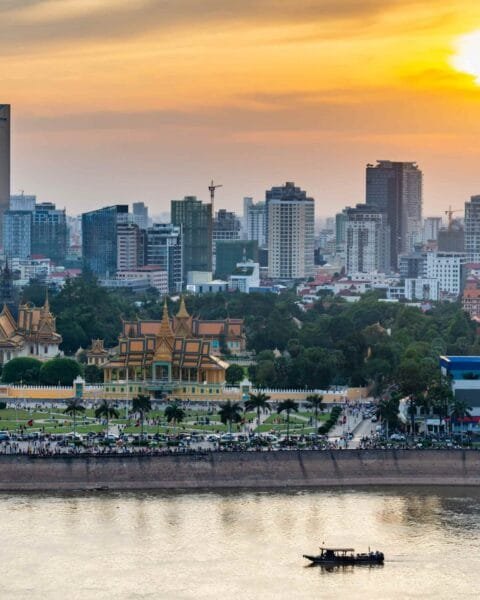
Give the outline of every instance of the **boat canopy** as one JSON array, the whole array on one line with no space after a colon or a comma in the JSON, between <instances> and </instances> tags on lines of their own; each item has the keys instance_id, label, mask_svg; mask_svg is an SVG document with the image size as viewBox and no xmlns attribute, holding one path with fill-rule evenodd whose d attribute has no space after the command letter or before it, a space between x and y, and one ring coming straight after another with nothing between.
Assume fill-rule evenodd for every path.
<instances>
[{"instance_id":1,"label":"boat canopy","mask_svg":"<svg viewBox=\"0 0 480 600\"><path fill-rule=\"evenodd\" d=\"M352 548L332 548L322 547L320 548L324 551L339 552L353 552L356 551Z\"/></svg>"}]
</instances>

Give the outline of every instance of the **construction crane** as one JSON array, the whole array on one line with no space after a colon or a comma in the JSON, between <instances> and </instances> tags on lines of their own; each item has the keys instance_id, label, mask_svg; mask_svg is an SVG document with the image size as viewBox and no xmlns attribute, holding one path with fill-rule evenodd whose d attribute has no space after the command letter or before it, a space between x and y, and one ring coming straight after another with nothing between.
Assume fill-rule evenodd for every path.
<instances>
[{"instance_id":1,"label":"construction crane","mask_svg":"<svg viewBox=\"0 0 480 600\"><path fill-rule=\"evenodd\" d=\"M214 182L212 179L210 186L208 187L210 194L211 203L212 207L212 218L215 218L214 205L215 191L218 187L219 188L224 186L221 184L214 184Z\"/></svg>"},{"instance_id":2,"label":"construction crane","mask_svg":"<svg viewBox=\"0 0 480 600\"><path fill-rule=\"evenodd\" d=\"M453 211L451 206L449 206L449 209L445 211L445 213L443 214L447 215L448 219L448 230L451 230L451 228L453 220L453 214L458 212L462 212L464 210L462 209L453 209Z\"/></svg>"}]
</instances>

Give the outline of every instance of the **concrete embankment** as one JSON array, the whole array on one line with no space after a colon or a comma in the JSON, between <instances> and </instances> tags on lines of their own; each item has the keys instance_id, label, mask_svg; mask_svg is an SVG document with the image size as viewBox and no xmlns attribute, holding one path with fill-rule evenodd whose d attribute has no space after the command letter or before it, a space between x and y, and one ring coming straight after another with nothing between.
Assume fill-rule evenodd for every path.
<instances>
[{"instance_id":1,"label":"concrete embankment","mask_svg":"<svg viewBox=\"0 0 480 600\"><path fill-rule=\"evenodd\" d=\"M41 490L83 490L105 488L114 490L131 489L163 489L186 488L190 489L315 487L342 485L480 485L480 452L465 450L434 451L396 450L350 450L346 451L300 451L245 453L238 452L195 455L84 457L35 457L8 455L0 456L0 491Z\"/></svg>"}]
</instances>

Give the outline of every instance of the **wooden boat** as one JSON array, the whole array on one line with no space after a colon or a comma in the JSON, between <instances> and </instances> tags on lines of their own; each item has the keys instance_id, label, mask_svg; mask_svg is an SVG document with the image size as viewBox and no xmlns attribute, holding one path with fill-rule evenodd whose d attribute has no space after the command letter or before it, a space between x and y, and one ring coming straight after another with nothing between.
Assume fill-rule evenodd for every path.
<instances>
[{"instance_id":1,"label":"wooden boat","mask_svg":"<svg viewBox=\"0 0 480 600\"><path fill-rule=\"evenodd\" d=\"M309 560L314 564L329 566L344 565L380 565L384 563L384 554L378 551L365 553L359 553L355 554L355 550L352 548L332 548L320 547L321 554L317 555L303 555L303 557Z\"/></svg>"}]
</instances>

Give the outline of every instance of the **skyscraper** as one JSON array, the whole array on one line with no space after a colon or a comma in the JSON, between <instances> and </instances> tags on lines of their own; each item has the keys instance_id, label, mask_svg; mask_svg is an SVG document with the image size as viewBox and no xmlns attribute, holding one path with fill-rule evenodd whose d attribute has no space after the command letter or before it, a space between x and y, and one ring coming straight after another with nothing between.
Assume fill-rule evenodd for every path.
<instances>
[{"instance_id":1,"label":"skyscraper","mask_svg":"<svg viewBox=\"0 0 480 600\"><path fill-rule=\"evenodd\" d=\"M67 251L68 239L68 232L65 209L57 209L54 203L44 203L36 204L32 213L32 254L39 255L50 258L56 263L61 264L65 261Z\"/></svg>"},{"instance_id":2,"label":"skyscraper","mask_svg":"<svg viewBox=\"0 0 480 600\"><path fill-rule=\"evenodd\" d=\"M141 229L147 229L149 224L148 207L142 202L137 202L132 204L133 218L133 222L138 225Z\"/></svg>"},{"instance_id":3,"label":"skyscraper","mask_svg":"<svg viewBox=\"0 0 480 600\"><path fill-rule=\"evenodd\" d=\"M164 269L168 274L168 284L169 292L173 294L180 292L183 286L183 255L182 230L180 226L175 226L170 223L158 223L147 229L146 252L146 265L157 265Z\"/></svg>"},{"instance_id":4,"label":"skyscraper","mask_svg":"<svg viewBox=\"0 0 480 600\"><path fill-rule=\"evenodd\" d=\"M0 239L3 234L3 229L2 225L4 212L9 210L10 196L10 109L10 105L6 104L0 104Z\"/></svg>"},{"instance_id":5,"label":"skyscraper","mask_svg":"<svg viewBox=\"0 0 480 600\"><path fill-rule=\"evenodd\" d=\"M366 204L375 206L386 213L391 232L390 258L392 269L397 270L399 254L410 252L413 248L415 243L422 240L422 188L423 174L415 162L395 162L384 160L379 160L376 165L366 165Z\"/></svg>"},{"instance_id":6,"label":"skyscraper","mask_svg":"<svg viewBox=\"0 0 480 600\"><path fill-rule=\"evenodd\" d=\"M386 214L374 206L360 204L355 208L345 208L346 220L346 242L347 274L380 272L384 273L390 271L390 229L387 223Z\"/></svg>"},{"instance_id":7,"label":"skyscraper","mask_svg":"<svg viewBox=\"0 0 480 600\"><path fill-rule=\"evenodd\" d=\"M82 214L82 248L84 268L98 276L111 276L115 274L117 269L117 236L119 224L128 222L128 205L115 205Z\"/></svg>"},{"instance_id":8,"label":"skyscraper","mask_svg":"<svg viewBox=\"0 0 480 600\"><path fill-rule=\"evenodd\" d=\"M266 202L260 202L256 203L250 203L247 208L246 219L247 240L256 240L259 247L266 247L266 228L267 230L266 206Z\"/></svg>"},{"instance_id":9,"label":"skyscraper","mask_svg":"<svg viewBox=\"0 0 480 600\"><path fill-rule=\"evenodd\" d=\"M292 182L287 182L284 186L274 187L266 193L267 220L268 262L269 276L273 278L290 279L301 279L312 276L314 272L314 200Z\"/></svg>"},{"instance_id":10,"label":"skyscraper","mask_svg":"<svg viewBox=\"0 0 480 600\"><path fill-rule=\"evenodd\" d=\"M171 219L173 224L182 228L183 242L183 266L184 278L186 278L189 271L212 271L212 205L203 203L194 196L188 196L181 200L171 200Z\"/></svg>"},{"instance_id":11,"label":"skyscraper","mask_svg":"<svg viewBox=\"0 0 480 600\"><path fill-rule=\"evenodd\" d=\"M135 270L140 267L143 267L145 263L145 230L141 229L136 223L130 223L119 223L117 226L117 270L122 271Z\"/></svg>"},{"instance_id":12,"label":"skyscraper","mask_svg":"<svg viewBox=\"0 0 480 600\"><path fill-rule=\"evenodd\" d=\"M23 211L9 210L4 213L3 220L3 240L5 256L9 259L15 258L28 259L31 255L32 212L28 211Z\"/></svg>"},{"instance_id":13,"label":"skyscraper","mask_svg":"<svg viewBox=\"0 0 480 600\"><path fill-rule=\"evenodd\" d=\"M470 202L465 202L465 250L469 262L480 262L480 195L475 196L472 196Z\"/></svg>"}]
</instances>

